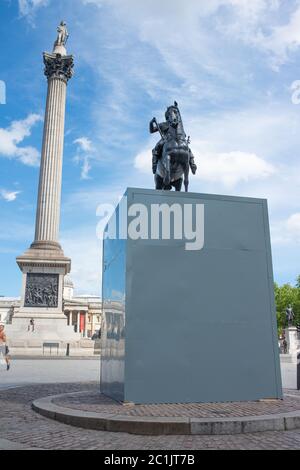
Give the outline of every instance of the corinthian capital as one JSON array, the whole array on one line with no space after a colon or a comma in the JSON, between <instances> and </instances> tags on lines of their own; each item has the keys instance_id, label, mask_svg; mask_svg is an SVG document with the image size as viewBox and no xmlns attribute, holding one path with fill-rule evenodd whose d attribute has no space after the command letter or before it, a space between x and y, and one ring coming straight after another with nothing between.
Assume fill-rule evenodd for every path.
<instances>
[{"instance_id":1,"label":"corinthian capital","mask_svg":"<svg viewBox=\"0 0 300 470\"><path fill-rule=\"evenodd\" d=\"M74 60L72 55L64 56L57 54L44 53L43 56L45 67L44 73L48 79L55 78L59 78L63 80L67 83L70 78L71 78L73 74Z\"/></svg>"}]
</instances>

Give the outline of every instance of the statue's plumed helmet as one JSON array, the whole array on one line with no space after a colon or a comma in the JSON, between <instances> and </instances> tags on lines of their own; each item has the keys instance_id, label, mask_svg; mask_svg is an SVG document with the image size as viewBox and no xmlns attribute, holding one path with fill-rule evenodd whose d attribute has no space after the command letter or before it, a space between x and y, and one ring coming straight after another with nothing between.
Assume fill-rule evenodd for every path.
<instances>
[{"instance_id":1,"label":"statue's plumed helmet","mask_svg":"<svg viewBox=\"0 0 300 470\"><path fill-rule=\"evenodd\" d=\"M175 108L177 111L178 107L178 103L175 101L174 100L174 105L169 106L166 111L165 114L166 121L168 118L169 112L170 110Z\"/></svg>"}]
</instances>

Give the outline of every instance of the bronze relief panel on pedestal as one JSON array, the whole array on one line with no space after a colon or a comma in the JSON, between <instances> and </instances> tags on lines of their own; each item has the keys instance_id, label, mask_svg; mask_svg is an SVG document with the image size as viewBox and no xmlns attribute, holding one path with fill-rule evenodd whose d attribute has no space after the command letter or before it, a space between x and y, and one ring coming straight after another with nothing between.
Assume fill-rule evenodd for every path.
<instances>
[{"instance_id":1,"label":"bronze relief panel on pedestal","mask_svg":"<svg viewBox=\"0 0 300 470\"><path fill-rule=\"evenodd\" d=\"M58 304L58 296L59 274L29 273L28 272L26 280L25 298L24 305L26 307L46 307L57 308Z\"/></svg>"}]
</instances>

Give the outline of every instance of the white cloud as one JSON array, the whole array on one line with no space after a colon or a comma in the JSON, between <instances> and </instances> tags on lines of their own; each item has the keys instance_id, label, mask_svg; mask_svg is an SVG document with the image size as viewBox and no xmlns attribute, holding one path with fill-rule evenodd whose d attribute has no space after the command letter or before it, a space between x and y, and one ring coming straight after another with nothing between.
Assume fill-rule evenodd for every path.
<instances>
[{"instance_id":1,"label":"white cloud","mask_svg":"<svg viewBox=\"0 0 300 470\"><path fill-rule=\"evenodd\" d=\"M263 51L269 56L269 64L276 70L289 60L291 53L295 52L300 46L300 6L298 1L291 1L288 9L286 3L281 0L240 0L228 0L223 2L225 6L231 6L233 14L228 21L224 21L224 18L219 18L218 25L219 31L228 35L233 39L240 39L247 44ZM288 12L287 20L283 20L285 12Z\"/></svg>"},{"instance_id":2,"label":"white cloud","mask_svg":"<svg viewBox=\"0 0 300 470\"><path fill-rule=\"evenodd\" d=\"M276 245L294 245L300 243L300 212L296 212L289 216L288 218L274 222L271 226L272 242Z\"/></svg>"},{"instance_id":3,"label":"white cloud","mask_svg":"<svg viewBox=\"0 0 300 470\"><path fill-rule=\"evenodd\" d=\"M239 183L259 179L264 179L273 175L276 171L273 165L270 164L255 154L240 151L236 151L217 153L204 153L201 149L203 146L201 142L197 143L196 140L193 144L193 150L196 156L196 162L198 166L197 178L207 182L215 182L220 183L226 187L233 187ZM151 170L151 148L142 151L135 157L134 166L140 171L148 174Z\"/></svg>"},{"instance_id":4,"label":"white cloud","mask_svg":"<svg viewBox=\"0 0 300 470\"><path fill-rule=\"evenodd\" d=\"M84 180L89 179L89 173L92 168L90 162L91 158L91 154L93 154L95 150L95 149L91 141L91 140L86 137L81 137L74 140L73 143L77 145L78 149L77 151L77 155L73 158L76 163L81 163L82 161L81 175L81 179Z\"/></svg>"},{"instance_id":5,"label":"white cloud","mask_svg":"<svg viewBox=\"0 0 300 470\"><path fill-rule=\"evenodd\" d=\"M21 16L27 16L31 18L31 20L33 16L37 9L41 7L47 6L49 2L49 0L18 0L19 6L19 11Z\"/></svg>"},{"instance_id":6,"label":"white cloud","mask_svg":"<svg viewBox=\"0 0 300 470\"><path fill-rule=\"evenodd\" d=\"M300 212L293 214L288 218L288 219L286 223L287 229L289 232L289 233L293 235L300 241Z\"/></svg>"},{"instance_id":7,"label":"white cloud","mask_svg":"<svg viewBox=\"0 0 300 470\"><path fill-rule=\"evenodd\" d=\"M93 147L91 140L90 140L86 137L80 137L82 138L78 138L75 140L74 141L75 144L79 144L78 145L82 150L86 152L90 152L94 150Z\"/></svg>"},{"instance_id":8,"label":"white cloud","mask_svg":"<svg viewBox=\"0 0 300 470\"><path fill-rule=\"evenodd\" d=\"M18 145L26 138L31 135L32 128L37 122L42 121L42 117L37 114L30 114L26 119L12 122L8 128L0 128L0 156L3 156L7 158L15 158L19 160L23 163L30 166L37 166L39 162L39 152L33 147L29 146L23 147Z\"/></svg>"},{"instance_id":9,"label":"white cloud","mask_svg":"<svg viewBox=\"0 0 300 470\"><path fill-rule=\"evenodd\" d=\"M87 156L83 157L83 164L81 172L81 179L89 179L89 171L91 170L91 166L89 162L89 160Z\"/></svg>"},{"instance_id":10,"label":"white cloud","mask_svg":"<svg viewBox=\"0 0 300 470\"><path fill-rule=\"evenodd\" d=\"M233 152L214 154L210 153L204 154L199 154L198 158L199 168L198 178L205 181L222 183L225 187L232 187L239 183L259 179L264 179L273 175L276 171L273 165L268 163L260 157L255 154L238 151L231 151Z\"/></svg>"},{"instance_id":11,"label":"white cloud","mask_svg":"<svg viewBox=\"0 0 300 470\"><path fill-rule=\"evenodd\" d=\"M224 0L222 5L226 8L224 16L220 15L218 18L218 26L220 30L236 38L242 39L247 42L254 43L257 36L266 25L273 24L276 19L276 13L278 13L281 5L281 0Z\"/></svg>"},{"instance_id":12,"label":"white cloud","mask_svg":"<svg viewBox=\"0 0 300 470\"><path fill-rule=\"evenodd\" d=\"M297 148L298 144L298 130L300 126L300 118L299 109L286 102L276 103L266 100L256 106L233 111L219 112L215 114L191 117L184 121L186 133L191 135L191 147L195 156L203 154L220 154L238 151L248 154L255 154L268 163L280 169L286 169L285 176L288 177L293 175L299 163ZM288 160L284 160L288 154Z\"/></svg>"},{"instance_id":13,"label":"white cloud","mask_svg":"<svg viewBox=\"0 0 300 470\"><path fill-rule=\"evenodd\" d=\"M10 202L16 200L18 194L20 194L20 191L8 191L4 189L0 189L0 195L2 198L8 202Z\"/></svg>"},{"instance_id":14,"label":"white cloud","mask_svg":"<svg viewBox=\"0 0 300 470\"><path fill-rule=\"evenodd\" d=\"M290 53L296 52L300 45L300 5L291 15L288 22L285 24L272 27L271 34L259 37L257 42L267 51L271 52L273 55L271 62L274 68L277 69L281 65L288 61Z\"/></svg>"},{"instance_id":15,"label":"white cloud","mask_svg":"<svg viewBox=\"0 0 300 470\"><path fill-rule=\"evenodd\" d=\"M226 54L226 36L230 36L230 43L231 55L235 55L235 49L241 47L241 40L246 44L263 50L271 55L277 54L276 48L268 46L270 43L279 42L282 37L288 35L283 31L279 32L279 26L282 22L281 8L282 0L217 0L184 2L180 0L153 0L149 1L129 0L82 0L83 5L94 4L100 6L100 15L103 7L107 6L115 15L114 21L120 22L127 32L133 32L138 35L138 39L156 49L159 53L157 60L158 65L166 64L183 82L186 89L195 90L195 96L206 92L211 93L211 88L208 83L199 85L204 73L221 77L225 80L234 78L235 70L229 70L233 67L243 70L244 65L240 60L238 64L232 62L231 57ZM146 86L154 93L157 86L154 79L155 73L141 74ZM143 63L139 60L139 64L130 68L143 70ZM293 22L291 17L291 24L285 25L288 31ZM268 30L274 29L274 37ZM171 90L173 83L168 83ZM239 74L240 81L243 76ZM225 35L225 41L221 40ZM230 68L227 66L230 60ZM169 22L170 28L166 26Z\"/></svg>"}]
</instances>

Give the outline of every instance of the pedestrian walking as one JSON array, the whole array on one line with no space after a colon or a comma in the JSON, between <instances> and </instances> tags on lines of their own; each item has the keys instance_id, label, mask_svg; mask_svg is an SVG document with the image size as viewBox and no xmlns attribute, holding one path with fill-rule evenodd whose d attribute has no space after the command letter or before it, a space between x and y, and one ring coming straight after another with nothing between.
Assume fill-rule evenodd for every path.
<instances>
[{"instance_id":1,"label":"pedestrian walking","mask_svg":"<svg viewBox=\"0 0 300 470\"><path fill-rule=\"evenodd\" d=\"M4 331L4 325L0 325L0 356L2 355L5 361L6 365L6 369L8 372L10 368L10 364L9 349L7 343L7 339L6 335Z\"/></svg>"}]
</instances>

